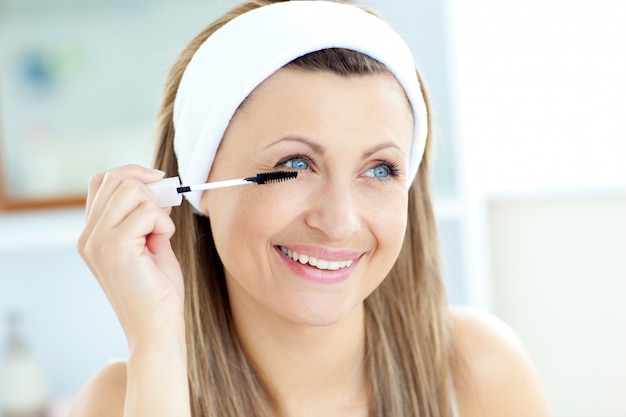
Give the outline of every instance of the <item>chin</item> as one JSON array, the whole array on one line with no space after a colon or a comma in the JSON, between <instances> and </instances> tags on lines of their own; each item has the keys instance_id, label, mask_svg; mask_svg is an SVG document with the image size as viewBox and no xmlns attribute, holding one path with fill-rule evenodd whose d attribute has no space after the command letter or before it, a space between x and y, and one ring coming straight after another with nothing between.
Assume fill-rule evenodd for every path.
<instances>
[{"instance_id":1,"label":"chin","mask_svg":"<svg viewBox=\"0 0 626 417\"><path fill-rule=\"evenodd\" d=\"M315 306L306 306L300 305L297 311L291 313L290 321L299 324L314 327L325 327L334 326L346 322L354 320L362 316L363 306L363 301L352 306L338 305L328 305L320 306L317 302Z\"/></svg>"}]
</instances>

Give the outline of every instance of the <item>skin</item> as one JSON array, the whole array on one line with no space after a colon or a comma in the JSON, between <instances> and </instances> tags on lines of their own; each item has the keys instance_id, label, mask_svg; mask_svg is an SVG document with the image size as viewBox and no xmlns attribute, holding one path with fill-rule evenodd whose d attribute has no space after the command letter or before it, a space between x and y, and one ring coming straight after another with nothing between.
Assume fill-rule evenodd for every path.
<instances>
[{"instance_id":1,"label":"skin","mask_svg":"<svg viewBox=\"0 0 626 417\"><path fill-rule=\"evenodd\" d=\"M267 384L277 416L367 416L367 402L363 374L363 301L381 282L398 255L406 223L407 188L405 179L413 125L412 114L398 81L388 74L347 78L328 73L281 69L258 87L231 122L211 170L209 181L235 178L273 170L299 170L298 179L277 184L243 186L204 193L201 208L211 217L215 242L224 265L236 328L246 353ZM108 365L88 383L76 400L72 416L189 416L185 368L181 273L168 242L174 230L167 212L156 207L155 200L143 184L160 178L160 173L136 167L124 167L95 177L90 186L86 225L78 247L112 303L128 339L130 350L128 362ZM456 398L462 416L548 416L538 380L521 345L509 329L493 317L466 309L453 309L453 349L466 360L454 372ZM329 273L321 277L312 266L295 266L280 250L281 245L319 258L354 259L349 274Z\"/></svg>"}]
</instances>

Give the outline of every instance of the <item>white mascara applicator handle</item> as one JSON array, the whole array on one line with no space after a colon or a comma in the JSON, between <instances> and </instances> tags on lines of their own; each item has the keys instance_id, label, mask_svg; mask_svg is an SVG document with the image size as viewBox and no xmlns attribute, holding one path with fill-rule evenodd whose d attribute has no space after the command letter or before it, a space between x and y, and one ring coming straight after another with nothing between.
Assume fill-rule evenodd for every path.
<instances>
[{"instance_id":1,"label":"white mascara applicator handle","mask_svg":"<svg viewBox=\"0 0 626 417\"><path fill-rule=\"evenodd\" d=\"M296 178L298 174L294 171L276 171L274 172L260 173L253 177L226 180L189 186L181 186L179 177L172 177L151 183L145 185L157 196L159 207L168 207L179 206L182 202L182 194L193 191L199 191L250 184L267 184Z\"/></svg>"},{"instance_id":2,"label":"white mascara applicator handle","mask_svg":"<svg viewBox=\"0 0 626 417\"><path fill-rule=\"evenodd\" d=\"M151 183L147 184L147 186L157 197L159 207L169 207L178 206L182 204L183 195L177 191L181 185L179 177L171 177Z\"/></svg>"}]
</instances>

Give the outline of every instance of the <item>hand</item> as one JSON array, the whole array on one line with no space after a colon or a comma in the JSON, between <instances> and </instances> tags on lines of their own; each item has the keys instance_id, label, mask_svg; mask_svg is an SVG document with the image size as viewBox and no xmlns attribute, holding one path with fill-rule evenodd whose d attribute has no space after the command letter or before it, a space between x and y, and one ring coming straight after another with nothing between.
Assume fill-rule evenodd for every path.
<instances>
[{"instance_id":1,"label":"hand","mask_svg":"<svg viewBox=\"0 0 626 417\"><path fill-rule=\"evenodd\" d=\"M114 309L123 328L130 346L159 338L159 332L164 333L184 323L183 314L184 289L182 273L169 241L175 230L174 224L169 215L171 209L162 209L158 207L156 198L144 184L163 179L163 172L130 165L96 175L90 179L86 208L86 223L78 242L79 252L97 279Z\"/></svg>"}]
</instances>

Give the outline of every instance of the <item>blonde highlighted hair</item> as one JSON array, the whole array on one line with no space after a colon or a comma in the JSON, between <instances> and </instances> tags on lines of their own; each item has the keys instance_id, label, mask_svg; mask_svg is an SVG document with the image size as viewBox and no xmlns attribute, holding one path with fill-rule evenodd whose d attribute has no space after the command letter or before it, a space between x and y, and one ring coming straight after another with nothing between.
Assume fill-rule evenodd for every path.
<instances>
[{"instance_id":1,"label":"blonde highlighted hair","mask_svg":"<svg viewBox=\"0 0 626 417\"><path fill-rule=\"evenodd\" d=\"M409 191L408 222L402 250L397 261L385 280L365 301L366 354L364 367L370 392L370 416L451 417L451 351L446 296L440 272L437 234L431 201L429 171L432 143L429 133L426 151L415 180ZM172 216L177 228L172 244L185 275L185 312L191 406L193 417L257 416L272 416L266 390L242 350L233 325L223 269L213 241L209 218L193 215L191 207L185 200L182 206L173 209ZM156 167L165 171L169 177L179 174L173 147L173 104L182 75L193 54L211 34L232 19L250 10L277 2L269 0L248 0L228 12L203 30L186 46L174 64L167 79L163 100L158 114ZM328 49L306 55L288 64L308 71L331 71L340 75L369 75L387 71L381 63L363 54L343 49Z\"/></svg>"}]
</instances>

